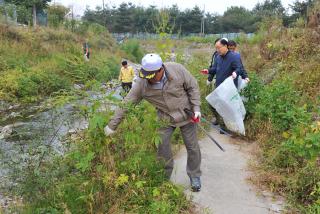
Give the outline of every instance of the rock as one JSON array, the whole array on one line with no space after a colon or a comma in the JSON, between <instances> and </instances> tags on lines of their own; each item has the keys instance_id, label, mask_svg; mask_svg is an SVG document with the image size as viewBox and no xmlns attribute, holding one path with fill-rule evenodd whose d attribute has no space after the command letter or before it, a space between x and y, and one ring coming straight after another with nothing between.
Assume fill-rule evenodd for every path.
<instances>
[{"instance_id":1,"label":"rock","mask_svg":"<svg viewBox=\"0 0 320 214\"><path fill-rule=\"evenodd\" d=\"M0 134L0 139L8 138L12 133L13 131L12 127L13 127L12 125L8 125L4 127L3 127Z\"/></svg>"},{"instance_id":2,"label":"rock","mask_svg":"<svg viewBox=\"0 0 320 214\"><path fill-rule=\"evenodd\" d=\"M270 209L272 209L270 210L276 213L281 213L282 210L282 206L277 204L272 204Z\"/></svg>"},{"instance_id":3,"label":"rock","mask_svg":"<svg viewBox=\"0 0 320 214\"><path fill-rule=\"evenodd\" d=\"M14 105L13 105L8 108L8 110L11 110L19 108L21 106L18 104Z\"/></svg>"},{"instance_id":4,"label":"rock","mask_svg":"<svg viewBox=\"0 0 320 214\"><path fill-rule=\"evenodd\" d=\"M29 119L32 118L36 115L30 115L26 117Z\"/></svg>"},{"instance_id":5,"label":"rock","mask_svg":"<svg viewBox=\"0 0 320 214\"><path fill-rule=\"evenodd\" d=\"M101 89L107 89L108 87L106 83L104 83L101 85Z\"/></svg>"},{"instance_id":6,"label":"rock","mask_svg":"<svg viewBox=\"0 0 320 214\"><path fill-rule=\"evenodd\" d=\"M0 135L0 139L2 139L10 137L14 132L13 133L13 128L19 127L24 125L26 124L22 122L18 122L16 123L4 126L1 130Z\"/></svg>"},{"instance_id":7,"label":"rock","mask_svg":"<svg viewBox=\"0 0 320 214\"><path fill-rule=\"evenodd\" d=\"M68 132L68 134L71 134L69 135L77 133L77 130L75 129L70 129Z\"/></svg>"},{"instance_id":8,"label":"rock","mask_svg":"<svg viewBox=\"0 0 320 214\"><path fill-rule=\"evenodd\" d=\"M3 101L0 101L0 112L2 111L6 111L4 110L8 109L9 104Z\"/></svg>"},{"instance_id":9,"label":"rock","mask_svg":"<svg viewBox=\"0 0 320 214\"><path fill-rule=\"evenodd\" d=\"M9 117L14 118L21 116L21 114L16 112L11 112L9 116Z\"/></svg>"},{"instance_id":10,"label":"rock","mask_svg":"<svg viewBox=\"0 0 320 214\"><path fill-rule=\"evenodd\" d=\"M89 125L89 123L88 122L84 122L78 127L81 131L82 130L88 129Z\"/></svg>"},{"instance_id":11,"label":"rock","mask_svg":"<svg viewBox=\"0 0 320 214\"><path fill-rule=\"evenodd\" d=\"M74 84L74 89L79 90L83 89L84 87L84 85L82 84Z\"/></svg>"},{"instance_id":12,"label":"rock","mask_svg":"<svg viewBox=\"0 0 320 214\"><path fill-rule=\"evenodd\" d=\"M15 128L18 127L20 127L26 124L27 123L21 122L16 122L16 123L9 125Z\"/></svg>"}]
</instances>

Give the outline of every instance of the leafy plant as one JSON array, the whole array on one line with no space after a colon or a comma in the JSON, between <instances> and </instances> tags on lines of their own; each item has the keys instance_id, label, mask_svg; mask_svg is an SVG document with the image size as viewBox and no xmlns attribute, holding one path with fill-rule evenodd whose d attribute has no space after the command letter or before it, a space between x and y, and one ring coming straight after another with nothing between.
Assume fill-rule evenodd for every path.
<instances>
[{"instance_id":1,"label":"leafy plant","mask_svg":"<svg viewBox=\"0 0 320 214\"><path fill-rule=\"evenodd\" d=\"M256 107L256 114L263 120L270 120L275 127L283 131L293 127L298 124L305 124L310 120L310 116L307 112L305 107L298 107L299 99L299 95L297 91L295 91L290 80L281 80L275 81L270 85L265 88L265 90L259 93L260 97L259 102Z\"/></svg>"},{"instance_id":2,"label":"leafy plant","mask_svg":"<svg viewBox=\"0 0 320 214\"><path fill-rule=\"evenodd\" d=\"M126 41L120 46L120 49L124 51L127 55L129 59L135 62L140 63L142 58L144 54L144 53L139 44L138 40L131 39Z\"/></svg>"}]
</instances>

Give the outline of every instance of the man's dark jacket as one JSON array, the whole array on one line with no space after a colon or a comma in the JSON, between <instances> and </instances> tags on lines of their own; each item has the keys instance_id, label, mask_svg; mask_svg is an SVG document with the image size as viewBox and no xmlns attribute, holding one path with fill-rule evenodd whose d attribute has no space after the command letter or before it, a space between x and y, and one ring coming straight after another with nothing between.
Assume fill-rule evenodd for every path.
<instances>
[{"instance_id":1,"label":"man's dark jacket","mask_svg":"<svg viewBox=\"0 0 320 214\"><path fill-rule=\"evenodd\" d=\"M237 78L233 81L237 88L238 77L241 73L241 64L239 56L237 56L235 52L228 51L224 56L218 55L215 58L213 66L209 69L209 74L208 79L210 82L212 81L214 76L216 76L216 87L217 87L226 79L230 76L231 76L233 72L236 72L237 76Z\"/></svg>"}]
</instances>

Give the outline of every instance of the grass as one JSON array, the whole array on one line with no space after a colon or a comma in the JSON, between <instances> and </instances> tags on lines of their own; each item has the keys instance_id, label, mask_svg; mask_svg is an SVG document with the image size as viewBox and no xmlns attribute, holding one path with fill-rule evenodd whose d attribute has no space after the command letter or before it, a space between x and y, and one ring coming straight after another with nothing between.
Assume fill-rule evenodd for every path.
<instances>
[{"instance_id":1,"label":"grass","mask_svg":"<svg viewBox=\"0 0 320 214\"><path fill-rule=\"evenodd\" d=\"M156 160L156 147L160 140L156 131L160 124L157 122L155 109L150 104L144 103L135 108L130 108L129 113L118 129L116 135L106 139L103 133L103 128L110 117L111 112L100 113L97 108L102 104L98 102L86 111L89 119L89 129L81 135L80 139L70 143L77 146L64 156L33 170L27 171L22 191L24 193L26 205L19 210L23 213L61 213L66 212L79 213L192 213L193 208L183 194L182 188L177 187L164 178L163 165Z\"/></svg>"},{"instance_id":2,"label":"grass","mask_svg":"<svg viewBox=\"0 0 320 214\"><path fill-rule=\"evenodd\" d=\"M64 145L69 149L64 156L51 155L49 151L41 151L36 148L30 153L47 154L47 158L28 162L27 167L18 174L20 183L12 189L11 194L22 195L24 203L12 208L11 212L26 213L193 213L193 207L183 194L183 189L176 186L166 179L163 170L163 164L157 161L156 150L160 140L156 130L161 125L157 122L155 109L147 103L143 103L135 108L130 107L129 113L119 127L115 136L106 138L103 129L112 114L110 110L100 113L99 108L107 100L95 102L92 106L77 106L82 110L81 114L89 120L89 128ZM63 30L39 29L35 32L29 29L12 28L5 26L0 26L1 47L7 50L6 55L0 55L1 70L2 78L0 82L0 98L9 102L35 102L45 98L52 97L52 101L58 105L72 104L72 100L65 97L74 85L81 83L89 89L94 89L97 83L108 81L118 73L121 56L130 56L139 60L142 52L139 45L135 43L124 44L122 52L115 46L106 32L102 32L101 37L89 32L81 37L88 37L92 50L92 57L89 62L85 62L82 57L81 40L76 34ZM182 140L175 134L173 138L177 141Z\"/></svg>"},{"instance_id":3,"label":"grass","mask_svg":"<svg viewBox=\"0 0 320 214\"><path fill-rule=\"evenodd\" d=\"M320 89L319 81L320 75L318 58L320 54L319 49L308 46L309 42L314 41L318 37L312 30L301 28L286 29L278 22L265 23L263 30L256 35L252 40L242 41L241 46L241 53L247 69L255 72L251 85L246 89L245 94L250 100L245 104L248 111L246 126L249 139L255 141L259 144L260 151L256 152L257 163L254 167L256 174L252 182L287 197L290 211L300 213L317 213L320 205L319 183L320 179L319 168L320 149L319 147L320 137L318 129L319 119L319 94L317 93ZM271 31L275 29L282 29L266 35L265 31Z\"/></svg>"},{"instance_id":4,"label":"grass","mask_svg":"<svg viewBox=\"0 0 320 214\"><path fill-rule=\"evenodd\" d=\"M70 91L75 83L82 83L84 84L88 81L96 80L100 82L108 81L116 75L120 66L120 52L116 49L113 41L107 32L102 32L98 37L90 32L80 36L66 30L53 30L49 28L39 28L36 32L28 28L9 27L5 25L0 25L0 48L5 51L0 56L0 72L2 76L0 83L0 99L10 102L34 102L42 99L58 91L63 90ZM92 53L91 61L87 63L83 60L82 51L82 45L81 41L85 38L91 38L90 42Z\"/></svg>"}]
</instances>

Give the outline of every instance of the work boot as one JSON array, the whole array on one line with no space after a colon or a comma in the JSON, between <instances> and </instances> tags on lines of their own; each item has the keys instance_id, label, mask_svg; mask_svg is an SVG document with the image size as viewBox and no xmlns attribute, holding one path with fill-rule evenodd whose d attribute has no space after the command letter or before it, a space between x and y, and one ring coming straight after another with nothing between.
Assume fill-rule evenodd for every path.
<instances>
[{"instance_id":1,"label":"work boot","mask_svg":"<svg viewBox=\"0 0 320 214\"><path fill-rule=\"evenodd\" d=\"M226 130L224 128L220 127L220 134L224 135L226 132Z\"/></svg>"},{"instance_id":2,"label":"work boot","mask_svg":"<svg viewBox=\"0 0 320 214\"><path fill-rule=\"evenodd\" d=\"M195 177L191 178L190 176L191 188L193 192L199 192L201 189L201 184L200 177Z\"/></svg>"}]
</instances>

